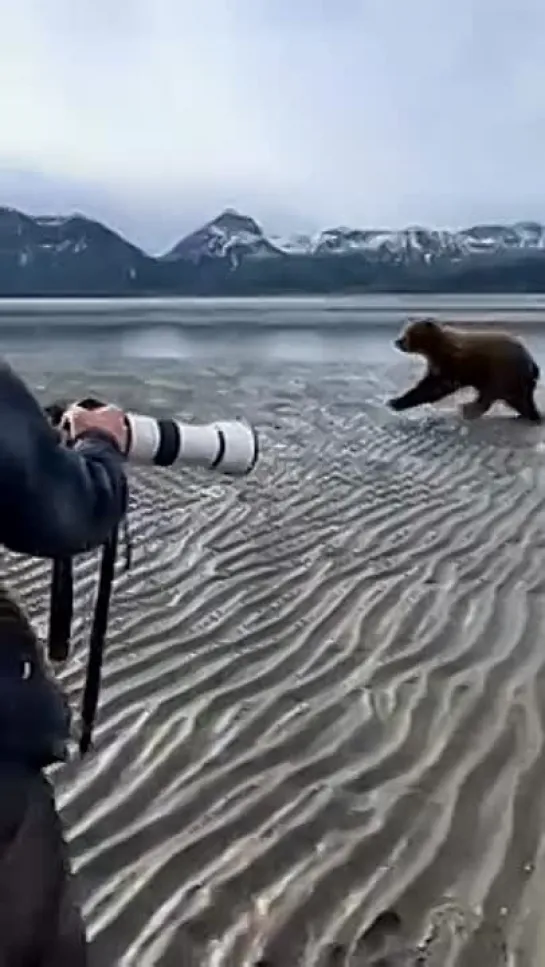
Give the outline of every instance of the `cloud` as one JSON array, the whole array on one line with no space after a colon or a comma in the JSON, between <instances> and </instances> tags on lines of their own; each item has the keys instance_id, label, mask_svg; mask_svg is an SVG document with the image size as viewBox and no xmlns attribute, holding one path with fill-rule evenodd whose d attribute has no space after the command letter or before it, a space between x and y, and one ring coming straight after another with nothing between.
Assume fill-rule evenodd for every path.
<instances>
[{"instance_id":1,"label":"cloud","mask_svg":"<svg viewBox=\"0 0 545 967\"><path fill-rule=\"evenodd\" d=\"M541 0L358 0L273 0L209 0L200 4L187 0L0 0L0 189L6 202L9 186L1 171L31 173L44 182L42 209L48 208L48 183L78 186L82 209L91 201L122 222L130 212L158 240L165 217L170 234L176 220L207 217L225 205L234 205L266 219L276 231L338 223L397 225L416 222L455 225L483 219L545 218L542 165L545 142L545 62L542 56L545 10Z\"/></svg>"}]
</instances>

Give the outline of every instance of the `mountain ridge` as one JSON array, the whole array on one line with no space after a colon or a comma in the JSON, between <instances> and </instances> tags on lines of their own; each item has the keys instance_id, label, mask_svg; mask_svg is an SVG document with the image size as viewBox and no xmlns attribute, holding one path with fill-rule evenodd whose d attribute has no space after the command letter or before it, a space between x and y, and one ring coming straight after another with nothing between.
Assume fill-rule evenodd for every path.
<instances>
[{"instance_id":1,"label":"mountain ridge","mask_svg":"<svg viewBox=\"0 0 545 967\"><path fill-rule=\"evenodd\" d=\"M160 256L150 255L101 222L78 213L65 216L46 215L32 216L14 208L0 208L0 296L12 296L256 295L362 292L541 292L545 291L545 226L533 221L476 225L456 231L415 226L399 229L335 227L310 235L268 236L256 220L229 207L182 239Z\"/></svg>"}]
</instances>

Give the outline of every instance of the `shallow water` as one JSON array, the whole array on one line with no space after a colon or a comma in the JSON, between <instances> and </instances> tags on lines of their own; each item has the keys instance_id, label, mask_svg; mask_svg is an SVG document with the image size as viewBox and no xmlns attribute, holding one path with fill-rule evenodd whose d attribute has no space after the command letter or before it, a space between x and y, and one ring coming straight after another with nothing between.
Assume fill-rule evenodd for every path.
<instances>
[{"instance_id":1,"label":"shallow water","mask_svg":"<svg viewBox=\"0 0 545 967\"><path fill-rule=\"evenodd\" d=\"M545 667L545 429L522 426L499 410L475 425L461 422L454 402L401 417L385 409L384 399L419 369L392 351L391 335L270 332L247 339L228 331L207 340L176 330L163 336L112 329L111 334L69 340L42 336L4 340L4 349L44 398L93 392L135 409L199 420L245 414L261 431L262 459L251 478L235 482L206 472L141 470L132 475L134 569L116 582L95 753L83 764L74 762L54 773L97 966L231 967L313 965L535 965L543 900ZM93 555L79 562L76 649L61 678L78 706L96 563ZM9 573L41 630L45 628L47 582L42 564L9 559ZM545 330L527 337L545 365Z\"/></svg>"}]
</instances>

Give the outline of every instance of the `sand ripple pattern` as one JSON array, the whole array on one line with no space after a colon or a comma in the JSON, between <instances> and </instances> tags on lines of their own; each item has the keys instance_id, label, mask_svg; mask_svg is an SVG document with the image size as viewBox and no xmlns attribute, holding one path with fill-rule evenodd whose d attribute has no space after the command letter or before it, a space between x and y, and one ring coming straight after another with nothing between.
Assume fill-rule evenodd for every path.
<instances>
[{"instance_id":1,"label":"sand ripple pattern","mask_svg":"<svg viewBox=\"0 0 545 967\"><path fill-rule=\"evenodd\" d=\"M125 404L206 418L244 412L261 427L262 461L253 477L241 483L195 472L134 472L130 521L135 546L133 570L117 579L94 756L58 770L55 776L96 964L126 967L210 967L364 965L527 965L539 963L545 831L545 468L542 431L496 416L466 428L451 409L402 417L387 412L382 401L400 374L347 366L213 367L198 373L181 364L138 376L123 371L93 379L92 390L113 393ZM79 703L96 559L79 561L76 649L61 677L75 705ZM45 625L46 580L42 564L8 560L11 575L41 629ZM48 373L46 383L58 389L81 389L81 378Z\"/></svg>"}]
</instances>

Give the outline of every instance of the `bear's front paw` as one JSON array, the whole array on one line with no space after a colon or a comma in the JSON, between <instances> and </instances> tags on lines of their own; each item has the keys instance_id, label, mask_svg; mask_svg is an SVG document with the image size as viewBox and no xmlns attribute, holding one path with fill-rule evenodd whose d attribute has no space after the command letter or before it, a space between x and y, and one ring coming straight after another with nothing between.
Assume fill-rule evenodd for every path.
<instances>
[{"instance_id":1,"label":"bear's front paw","mask_svg":"<svg viewBox=\"0 0 545 967\"><path fill-rule=\"evenodd\" d=\"M402 407L400 398L392 398L387 401L387 406L391 409L395 411L399 411Z\"/></svg>"}]
</instances>

